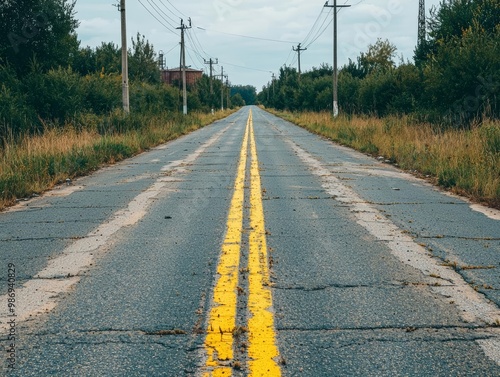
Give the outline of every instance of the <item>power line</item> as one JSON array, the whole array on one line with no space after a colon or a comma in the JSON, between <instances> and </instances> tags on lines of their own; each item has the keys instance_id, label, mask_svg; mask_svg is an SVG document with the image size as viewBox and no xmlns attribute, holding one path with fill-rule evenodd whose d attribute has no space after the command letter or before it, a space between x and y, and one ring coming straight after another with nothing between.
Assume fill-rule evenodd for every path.
<instances>
[{"instance_id":1,"label":"power line","mask_svg":"<svg viewBox=\"0 0 500 377\"><path fill-rule=\"evenodd\" d=\"M307 45L308 42L310 37L312 36L314 31L315 31L317 25L319 25L321 17L325 12L325 8L323 7L322 6L321 11L316 20L311 28L309 32L304 39L302 43L303 45ZM331 11L330 9L329 11L326 15L318 30L319 31L324 24L325 20L327 19L329 14ZM314 38L315 37L311 38L314 39Z\"/></svg>"},{"instance_id":2,"label":"power line","mask_svg":"<svg viewBox=\"0 0 500 377\"><path fill-rule=\"evenodd\" d=\"M162 0L158 0L158 1L163 7L164 8L176 18L180 18L184 17L187 18L188 16L183 15L178 9L173 6L173 4L169 2L169 3L173 9L174 8L178 13L179 14L174 13L170 8L166 6Z\"/></svg>"},{"instance_id":3,"label":"power line","mask_svg":"<svg viewBox=\"0 0 500 377\"><path fill-rule=\"evenodd\" d=\"M284 65L286 66L287 63L289 58L290 58L291 55L293 51L293 49L290 49L289 53L285 61Z\"/></svg>"},{"instance_id":4,"label":"power line","mask_svg":"<svg viewBox=\"0 0 500 377\"><path fill-rule=\"evenodd\" d=\"M155 1L156 0L146 0L153 6L154 6L160 16L166 21L170 24L166 19L167 18L172 22L178 22L162 10Z\"/></svg>"},{"instance_id":5,"label":"power line","mask_svg":"<svg viewBox=\"0 0 500 377\"><path fill-rule=\"evenodd\" d=\"M192 55L190 53L190 49L186 48L186 53L187 51L188 56L194 64L195 59L193 59ZM198 61L201 62L201 59L200 61L198 57ZM196 54L195 56L197 56ZM196 68L198 68L197 66ZM193 51L194 53L194 50Z\"/></svg>"},{"instance_id":6,"label":"power line","mask_svg":"<svg viewBox=\"0 0 500 377\"><path fill-rule=\"evenodd\" d=\"M333 22L333 19L329 19L329 17L333 10L333 8L330 8L316 34L308 44L306 44L306 41L308 37L301 43L306 45L306 48L308 48L318 40L330 26ZM343 5L344 6L340 7L337 11L337 15L339 13L348 2L350 0L346 0ZM356 4L352 5L354 6L358 5L366 0L359 0ZM324 24L328 19L329 21L327 25L323 28ZM314 28L314 24L311 30L311 32ZM322 10L323 11L325 7L323 7ZM321 12L320 15L321 17ZM318 19L320 18L319 16Z\"/></svg>"},{"instance_id":7,"label":"power line","mask_svg":"<svg viewBox=\"0 0 500 377\"><path fill-rule=\"evenodd\" d=\"M266 70L254 68L252 68L244 66L233 64L226 62L224 62L220 61L220 63L227 65L228 65L232 66L249 70L264 72L269 73L269 72L273 73L272 72L271 70Z\"/></svg>"},{"instance_id":8,"label":"power line","mask_svg":"<svg viewBox=\"0 0 500 377\"><path fill-rule=\"evenodd\" d=\"M196 35L197 34L191 31L194 29L189 29L188 34L187 32L188 37L192 44L192 46L202 58L203 60L208 56L210 56L203 48L202 44L199 41Z\"/></svg>"},{"instance_id":9,"label":"power line","mask_svg":"<svg viewBox=\"0 0 500 377\"><path fill-rule=\"evenodd\" d=\"M184 17L187 18L189 17L183 13L177 8L168 0L166 1L179 13Z\"/></svg>"},{"instance_id":10,"label":"power line","mask_svg":"<svg viewBox=\"0 0 500 377\"><path fill-rule=\"evenodd\" d=\"M157 20L161 25L174 34L178 34L176 32L164 23L154 14L151 11L141 0L138 0L139 2L151 16Z\"/></svg>"},{"instance_id":11,"label":"power line","mask_svg":"<svg viewBox=\"0 0 500 377\"><path fill-rule=\"evenodd\" d=\"M294 44L299 42L293 41L286 41L273 39L257 37L231 33L224 32L207 29L199 27L197 27L198 29L215 33L223 34L237 37L244 38L259 40L274 42L279 43L288 43L286 44L292 43Z\"/></svg>"},{"instance_id":12,"label":"power line","mask_svg":"<svg viewBox=\"0 0 500 377\"><path fill-rule=\"evenodd\" d=\"M196 55L201 57L201 58L203 61L205 57L203 55L198 49L191 36L189 33L186 33L186 35L191 44L191 46Z\"/></svg>"},{"instance_id":13,"label":"power line","mask_svg":"<svg viewBox=\"0 0 500 377\"><path fill-rule=\"evenodd\" d=\"M164 54L166 54L170 53L172 51L179 46L178 45L177 43L175 46L174 46L169 50Z\"/></svg>"},{"instance_id":14,"label":"power line","mask_svg":"<svg viewBox=\"0 0 500 377\"><path fill-rule=\"evenodd\" d=\"M330 20L328 23L315 37L306 47L308 48L309 47L317 41L324 33L330 26L333 22L333 20ZM322 28L327 19L326 20L326 17L321 26ZM330 15L331 11L327 14Z\"/></svg>"}]
</instances>

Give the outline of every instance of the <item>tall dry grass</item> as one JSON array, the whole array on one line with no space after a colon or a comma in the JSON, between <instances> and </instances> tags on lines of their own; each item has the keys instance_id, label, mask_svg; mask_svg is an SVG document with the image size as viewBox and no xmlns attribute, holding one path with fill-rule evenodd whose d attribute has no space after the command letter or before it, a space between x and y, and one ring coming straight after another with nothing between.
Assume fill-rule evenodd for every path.
<instances>
[{"instance_id":1,"label":"tall dry grass","mask_svg":"<svg viewBox=\"0 0 500 377\"><path fill-rule=\"evenodd\" d=\"M92 115L88 119L88 124L68 125L62 128L48 128L41 136L27 136L5 141L0 149L0 211L18 200L39 194L66 180L87 174L106 164L114 163L195 130L230 114L231 110L210 114L194 114L179 121L163 116L141 116L133 121L141 127L132 127L123 132L98 132L98 124L105 120Z\"/></svg>"},{"instance_id":2,"label":"tall dry grass","mask_svg":"<svg viewBox=\"0 0 500 377\"><path fill-rule=\"evenodd\" d=\"M470 130L443 130L429 124L417 124L409 118L399 117L376 118L355 116L351 117L344 116L334 119L327 113L284 113L278 115L313 132L327 137L337 142L375 156L381 155L393 161L406 170L416 171L422 175L429 176L437 184L459 194L465 195L474 200L485 203L500 209L500 122L488 121Z\"/></svg>"}]
</instances>

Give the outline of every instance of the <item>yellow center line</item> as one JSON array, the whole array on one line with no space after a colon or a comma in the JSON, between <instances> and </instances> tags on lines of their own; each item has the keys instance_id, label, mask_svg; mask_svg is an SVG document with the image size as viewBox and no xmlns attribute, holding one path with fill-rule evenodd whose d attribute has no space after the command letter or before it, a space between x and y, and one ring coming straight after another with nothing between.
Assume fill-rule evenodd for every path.
<instances>
[{"instance_id":1,"label":"yellow center line","mask_svg":"<svg viewBox=\"0 0 500 377\"><path fill-rule=\"evenodd\" d=\"M219 277L213 292L213 306L210 312L205 347L207 355L203 376L208 377L231 376L232 372L231 363L233 359L233 331L236 325L237 289L240 258L243 221L244 197L244 188L248 149L249 120L248 120L243 140L233 195L228 216L226 236L222 247L222 251L217 270Z\"/></svg>"},{"instance_id":2,"label":"yellow center line","mask_svg":"<svg viewBox=\"0 0 500 377\"><path fill-rule=\"evenodd\" d=\"M281 371L276 360L280 356L276 343L276 335L274 325L274 317L271 311L272 303L272 295L269 283L269 275L267 245L259 168L253 125L252 112L249 117L250 131L251 165L250 174L251 179L250 192L250 223L249 246L249 289L248 308L250 312L250 317L248 321L249 343L248 347L249 365L249 377L256 377L264 376L269 377L281 377Z\"/></svg>"},{"instance_id":3,"label":"yellow center line","mask_svg":"<svg viewBox=\"0 0 500 377\"><path fill-rule=\"evenodd\" d=\"M248 151L250 143L251 164L250 171L250 221L248 266L249 274L248 308L250 315L248 321L248 364L250 377L281 377L281 371L276 360L279 355L274 327L274 317L271 311L272 303L272 296L269 284L269 272L263 206L261 194L261 184L253 125L252 111L250 111L243 140L235 185L227 222L227 230L217 270L218 277L213 294L213 306L210 312L205 347L207 358L203 372L203 377L223 377L231 376L234 363L234 344L233 331L236 327L237 302L238 298L238 276L240 260L243 225L245 190L245 180Z\"/></svg>"}]
</instances>

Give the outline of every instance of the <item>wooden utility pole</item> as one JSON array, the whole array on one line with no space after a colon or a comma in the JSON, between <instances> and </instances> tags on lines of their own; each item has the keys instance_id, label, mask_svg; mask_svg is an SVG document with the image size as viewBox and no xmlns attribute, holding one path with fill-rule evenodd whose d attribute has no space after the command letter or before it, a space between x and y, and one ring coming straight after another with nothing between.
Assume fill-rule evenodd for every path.
<instances>
[{"instance_id":1,"label":"wooden utility pole","mask_svg":"<svg viewBox=\"0 0 500 377\"><path fill-rule=\"evenodd\" d=\"M123 109L125 113L129 113L130 111L129 93L128 70L128 57L127 42L126 15L125 0L120 0L120 5L119 9L121 13L121 28L122 50L122 95Z\"/></svg>"},{"instance_id":2,"label":"wooden utility pole","mask_svg":"<svg viewBox=\"0 0 500 377\"><path fill-rule=\"evenodd\" d=\"M185 30L191 28L191 20L189 17L189 26L185 25L181 18L181 26L176 29L181 29L181 68L182 72L183 90L183 114L187 116L187 93L186 74L186 70L185 47L185 40L184 38Z\"/></svg>"},{"instance_id":3,"label":"wooden utility pole","mask_svg":"<svg viewBox=\"0 0 500 377\"><path fill-rule=\"evenodd\" d=\"M333 116L336 117L338 116L338 95L337 90L338 84L337 61L337 8L350 7L352 5L337 5L337 0L333 0L333 5L329 5L327 0L324 6L326 7L333 8L334 25L333 30L333 42L334 46L333 50L333 61L334 59L333 68Z\"/></svg>"}]
</instances>

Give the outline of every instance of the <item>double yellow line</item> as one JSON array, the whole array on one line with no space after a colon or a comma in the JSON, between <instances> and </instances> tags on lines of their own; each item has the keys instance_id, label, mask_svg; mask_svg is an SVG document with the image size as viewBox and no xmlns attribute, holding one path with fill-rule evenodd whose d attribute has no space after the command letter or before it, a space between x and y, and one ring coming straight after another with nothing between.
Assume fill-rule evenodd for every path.
<instances>
[{"instance_id":1,"label":"double yellow line","mask_svg":"<svg viewBox=\"0 0 500 377\"><path fill-rule=\"evenodd\" d=\"M250 220L248 270L249 276L248 308L250 315L248 321L248 368L250 377L264 376L269 377L280 377L281 372L276 360L279 355L274 327L274 318L270 309L272 305L272 295L269 285L269 271L263 207L261 193L261 184L253 124L252 112L250 111L243 140L235 185L227 222L227 230L217 271L218 278L213 295L213 306L210 312L205 347L207 355L203 376L208 377L231 376L235 365L234 354L238 290L238 275L240 267L241 244L243 229L246 169L249 150L251 158L250 173Z\"/></svg>"}]
</instances>

